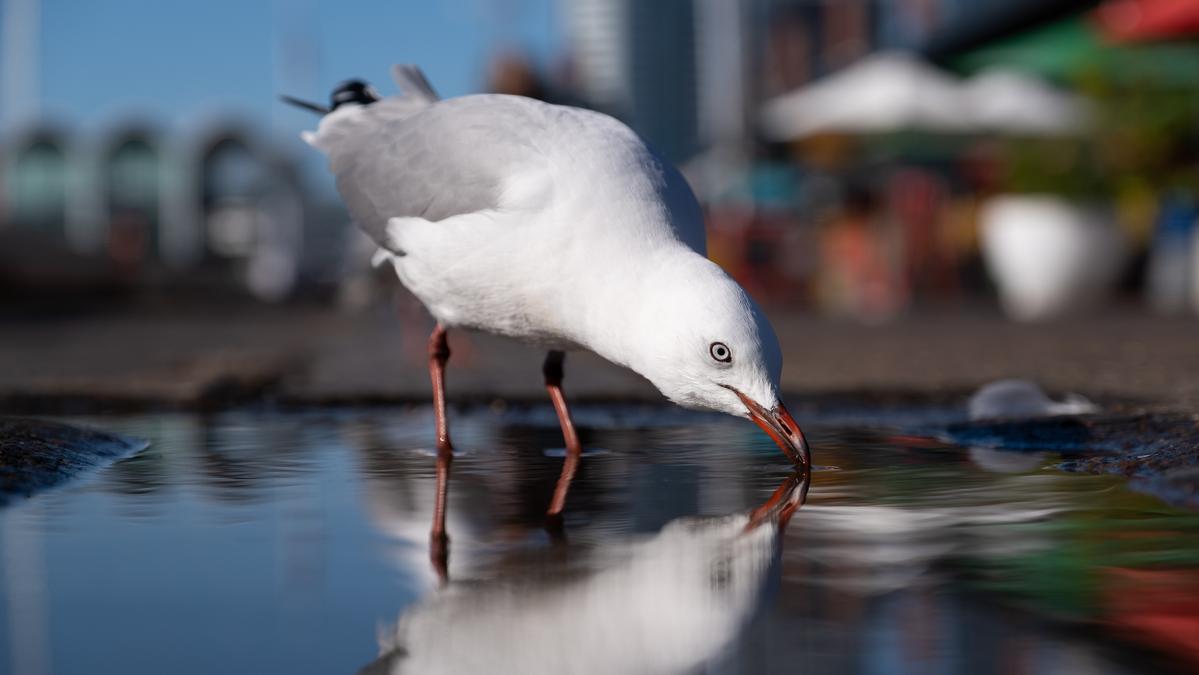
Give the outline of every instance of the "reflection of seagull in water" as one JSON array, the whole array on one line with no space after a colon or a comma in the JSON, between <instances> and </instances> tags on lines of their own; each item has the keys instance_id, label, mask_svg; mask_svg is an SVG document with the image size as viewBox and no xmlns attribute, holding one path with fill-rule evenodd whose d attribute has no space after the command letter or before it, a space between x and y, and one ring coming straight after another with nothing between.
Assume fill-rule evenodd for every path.
<instances>
[{"instance_id":1,"label":"reflection of seagull in water","mask_svg":"<svg viewBox=\"0 0 1199 675\"><path fill-rule=\"evenodd\" d=\"M1003 379L984 385L969 399L968 408L971 421L1047 417L1051 416L1092 414L1099 411L1098 406L1083 396L1071 393L1065 395L1062 401L1054 401L1034 382L1021 379ZM1035 452L1021 452L976 446L969 449L969 456L978 466L992 472L1001 473L1020 473L1034 469L1044 461L1045 453Z\"/></svg>"},{"instance_id":2,"label":"reflection of seagull in water","mask_svg":"<svg viewBox=\"0 0 1199 675\"><path fill-rule=\"evenodd\" d=\"M452 450L445 416L444 369L449 356L446 329L458 327L497 333L548 347L544 379L566 440L567 457L548 513L560 514L582 450L560 387L564 350L587 349L646 377L671 400L686 407L719 411L754 420L796 464L808 462L808 449L801 431L778 397L781 351L767 318L739 285L707 258L702 211L682 176L619 121L599 113L506 95L480 95L440 100L417 68L397 65L392 72L404 95L381 99L369 85L353 80L334 91L330 108L288 100L324 114L317 130L303 137L326 155L354 221L371 235L402 281L439 321L429 341L438 446L438 496L433 537L444 538L444 496Z\"/></svg>"},{"instance_id":3,"label":"reflection of seagull in water","mask_svg":"<svg viewBox=\"0 0 1199 675\"><path fill-rule=\"evenodd\" d=\"M755 609L772 570L777 564L781 535L790 518L807 497L807 475L791 475L764 505L747 515L679 519L668 524L650 540L631 546L619 563L585 577L553 582L546 581L546 570L524 569L521 581L510 578L472 585L454 583L403 614L392 635L382 639L382 656L362 672L367 673L411 673L568 674L687 673L718 656L730 646Z\"/></svg>"}]
</instances>

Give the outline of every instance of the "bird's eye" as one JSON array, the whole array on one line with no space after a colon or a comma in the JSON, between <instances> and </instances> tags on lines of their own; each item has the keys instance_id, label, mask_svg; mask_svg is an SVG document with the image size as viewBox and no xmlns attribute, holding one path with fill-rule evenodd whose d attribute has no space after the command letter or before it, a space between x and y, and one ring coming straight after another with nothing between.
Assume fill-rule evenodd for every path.
<instances>
[{"instance_id":1,"label":"bird's eye","mask_svg":"<svg viewBox=\"0 0 1199 675\"><path fill-rule=\"evenodd\" d=\"M731 351L727 345L721 342L715 342L710 345L709 352L711 357L718 362L726 363L730 363L732 359Z\"/></svg>"}]
</instances>

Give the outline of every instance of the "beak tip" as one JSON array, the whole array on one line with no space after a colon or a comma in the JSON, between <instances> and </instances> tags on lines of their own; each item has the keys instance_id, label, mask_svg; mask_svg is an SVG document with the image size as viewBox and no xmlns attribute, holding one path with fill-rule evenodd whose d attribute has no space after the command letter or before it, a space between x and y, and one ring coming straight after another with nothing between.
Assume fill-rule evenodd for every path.
<instances>
[{"instance_id":1,"label":"beak tip","mask_svg":"<svg viewBox=\"0 0 1199 675\"><path fill-rule=\"evenodd\" d=\"M801 429L784 405L780 402L769 411L737 390L733 389L746 407L750 418L770 436L792 463L805 471L810 470L811 462L810 447Z\"/></svg>"}]
</instances>

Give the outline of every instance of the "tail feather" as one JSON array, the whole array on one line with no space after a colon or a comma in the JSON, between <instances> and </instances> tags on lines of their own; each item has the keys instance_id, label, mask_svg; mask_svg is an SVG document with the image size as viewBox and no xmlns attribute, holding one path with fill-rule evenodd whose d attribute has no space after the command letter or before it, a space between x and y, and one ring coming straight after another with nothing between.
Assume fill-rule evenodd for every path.
<instances>
[{"instance_id":1,"label":"tail feather","mask_svg":"<svg viewBox=\"0 0 1199 675\"><path fill-rule=\"evenodd\" d=\"M391 72L393 79L406 95L420 98L430 103L437 101L440 97L433 88L419 67L411 64L398 64L392 66Z\"/></svg>"}]
</instances>

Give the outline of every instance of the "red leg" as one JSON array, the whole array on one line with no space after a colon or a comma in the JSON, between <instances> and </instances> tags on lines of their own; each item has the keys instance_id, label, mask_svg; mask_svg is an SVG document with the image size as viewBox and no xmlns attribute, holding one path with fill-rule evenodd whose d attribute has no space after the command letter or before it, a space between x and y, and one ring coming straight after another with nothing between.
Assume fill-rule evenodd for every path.
<instances>
[{"instance_id":1,"label":"red leg","mask_svg":"<svg viewBox=\"0 0 1199 675\"><path fill-rule=\"evenodd\" d=\"M450 465L453 457L453 450L449 436L446 412L444 379L445 367L450 355L445 328L438 324L430 336L428 346L430 375L432 380L437 443L436 478L436 496L432 527L430 533L432 562L442 580L446 580L446 570L448 559L448 537L445 530L446 503Z\"/></svg>"},{"instance_id":2,"label":"red leg","mask_svg":"<svg viewBox=\"0 0 1199 675\"><path fill-rule=\"evenodd\" d=\"M560 351L549 351L543 366L546 387L558 417L566 445L566 453L563 466L548 513L551 516L558 516L563 511L567 495L573 478L577 470L582 451L582 447L569 412L561 387L563 372L564 353Z\"/></svg>"}]
</instances>

